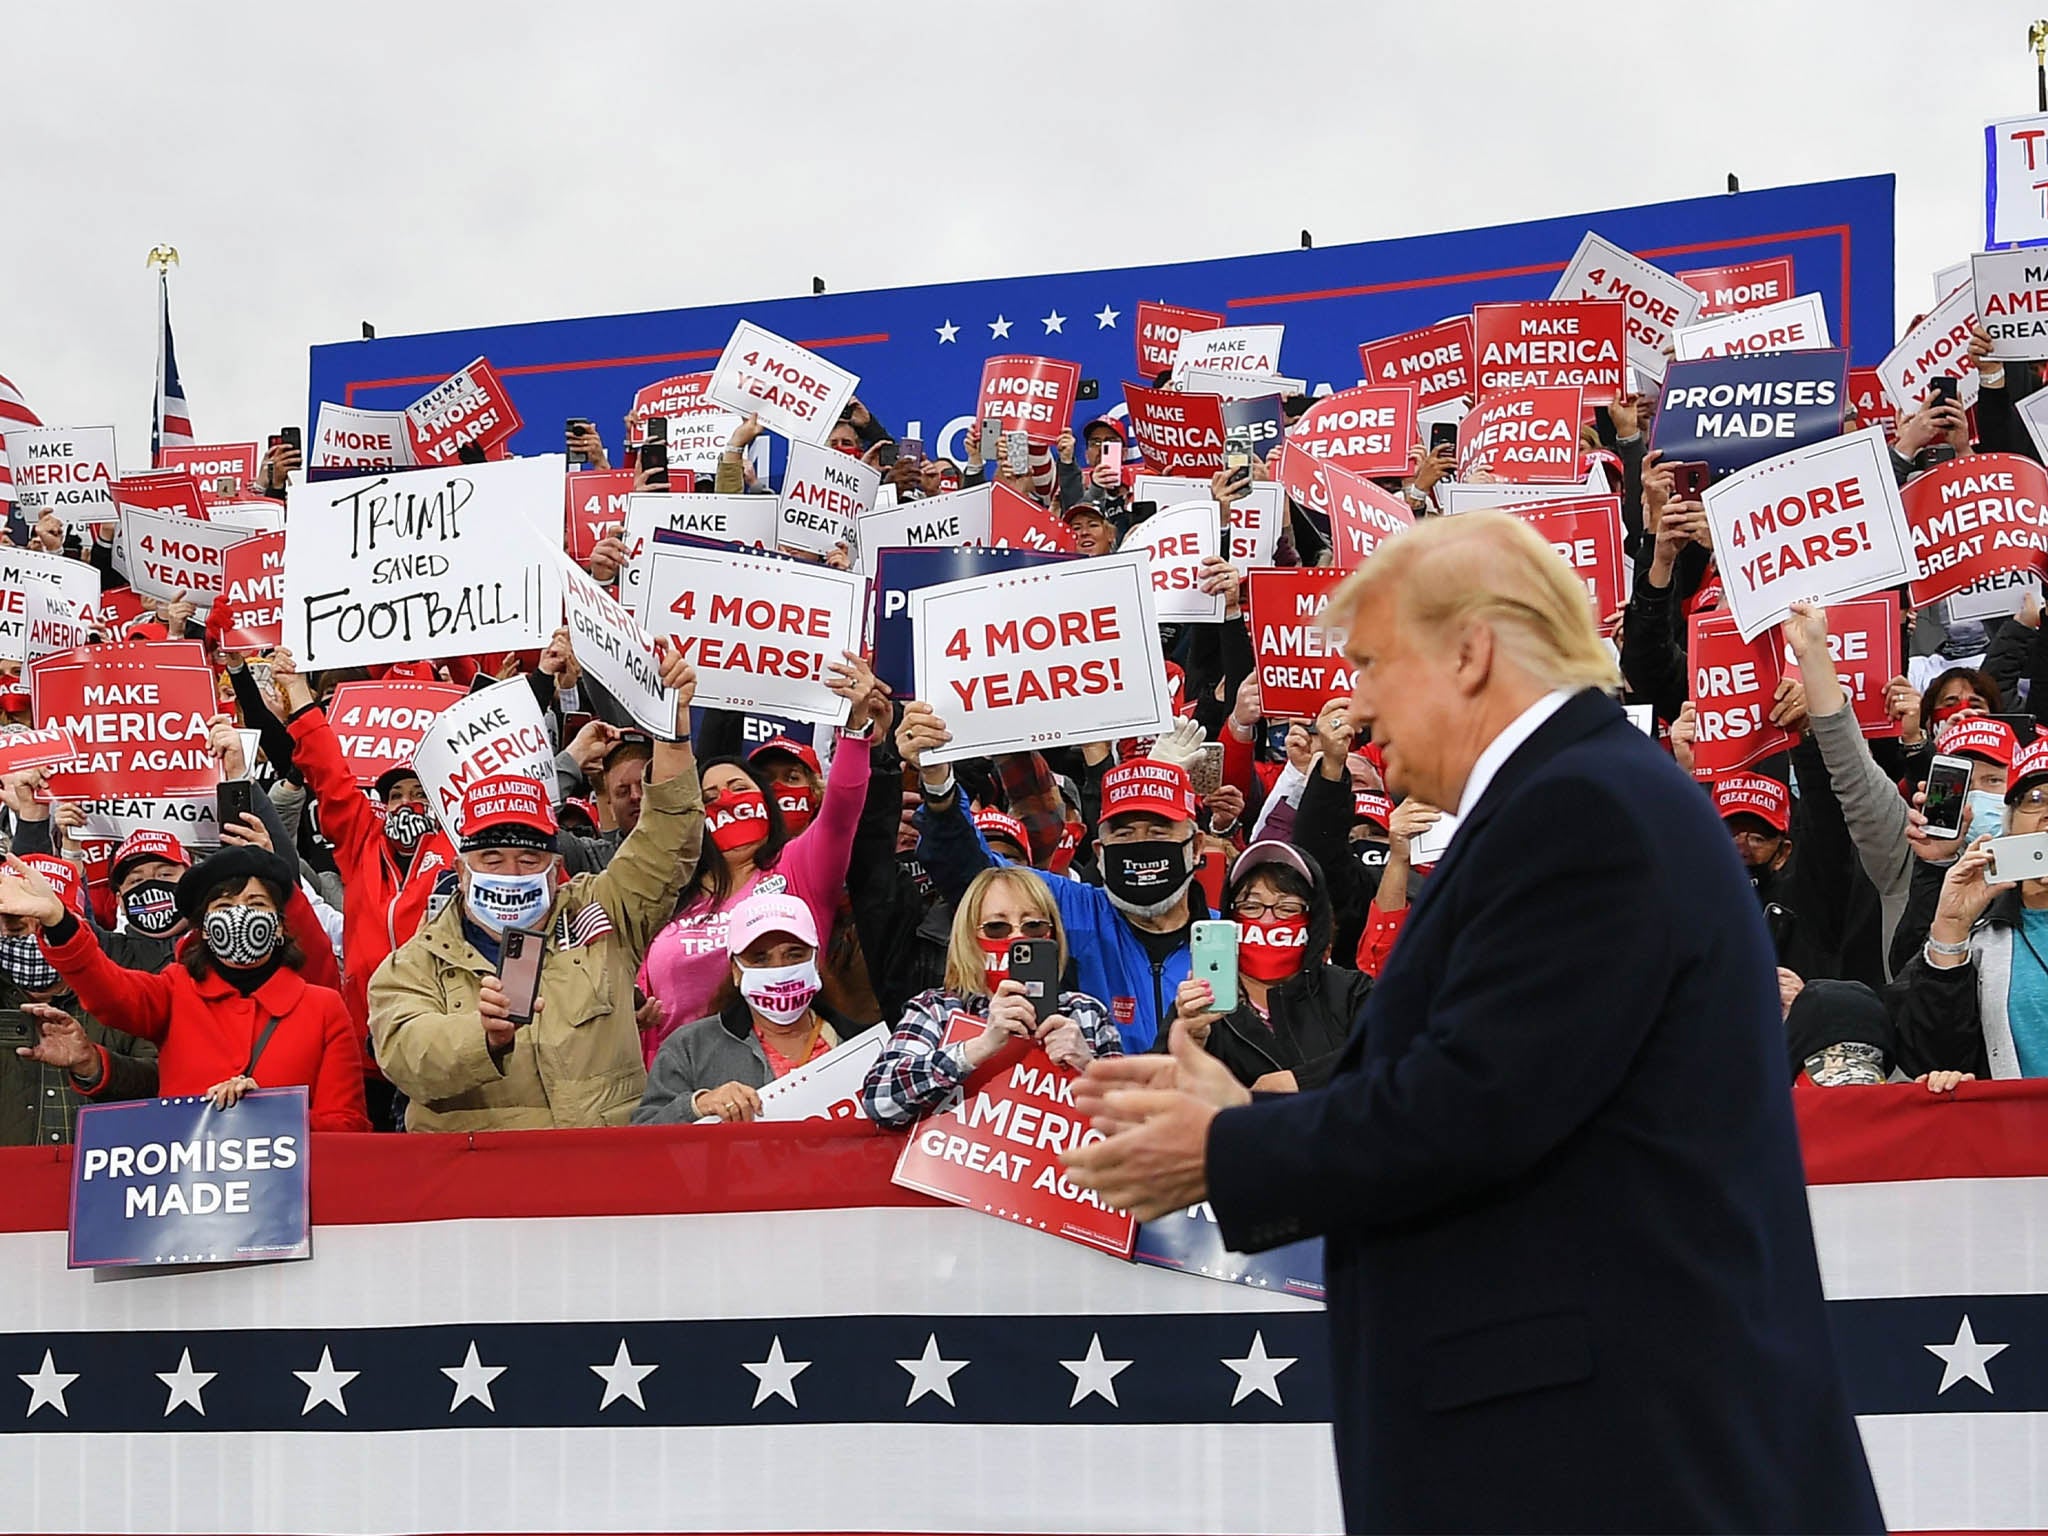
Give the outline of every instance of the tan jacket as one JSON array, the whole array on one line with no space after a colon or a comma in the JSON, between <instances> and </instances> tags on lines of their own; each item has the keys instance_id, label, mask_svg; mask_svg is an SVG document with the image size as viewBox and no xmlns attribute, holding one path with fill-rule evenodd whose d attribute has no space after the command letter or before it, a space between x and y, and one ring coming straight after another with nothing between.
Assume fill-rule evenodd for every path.
<instances>
[{"instance_id":1,"label":"tan jacket","mask_svg":"<svg viewBox=\"0 0 2048 1536\"><path fill-rule=\"evenodd\" d=\"M406 1120L410 1131L465 1131L625 1125L646 1085L634 1004L634 976L650 940L672 915L679 891L699 860L704 817L695 769L646 788L640 821L602 873L576 876L560 887L551 910L541 971L539 1012L500 1056L489 1051L477 1009L481 979L494 969L464 935L458 895L381 964L369 985L369 1025L378 1064L411 1101ZM573 939L602 924L587 909L600 906L611 930L578 946Z\"/></svg>"}]
</instances>

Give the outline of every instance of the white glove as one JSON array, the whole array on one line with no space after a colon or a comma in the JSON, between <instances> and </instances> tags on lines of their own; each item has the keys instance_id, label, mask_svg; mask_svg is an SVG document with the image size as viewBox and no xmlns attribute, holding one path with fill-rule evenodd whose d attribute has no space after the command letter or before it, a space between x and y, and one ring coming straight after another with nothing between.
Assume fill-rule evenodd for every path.
<instances>
[{"instance_id":1,"label":"white glove","mask_svg":"<svg viewBox=\"0 0 2048 1536\"><path fill-rule=\"evenodd\" d=\"M1199 757L1206 739L1200 725L1192 718L1185 717L1178 719L1171 729L1157 737L1149 755L1154 759L1187 768Z\"/></svg>"}]
</instances>

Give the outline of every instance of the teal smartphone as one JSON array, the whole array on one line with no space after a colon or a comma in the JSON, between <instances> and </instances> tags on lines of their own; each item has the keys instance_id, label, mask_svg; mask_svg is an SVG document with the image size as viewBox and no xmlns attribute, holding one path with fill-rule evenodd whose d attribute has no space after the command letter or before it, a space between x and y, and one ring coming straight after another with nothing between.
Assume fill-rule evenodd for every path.
<instances>
[{"instance_id":1,"label":"teal smartphone","mask_svg":"<svg viewBox=\"0 0 2048 1536\"><path fill-rule=\"evenodd\" d=\"M1213 994L1215 1011L1228 1014L1237 1008L1239 1000L1238 975L1238 952L1239 924L1228 920L1206 920L1192 924L1190 948L1192 977L1209 982Z\"/></svg>"}]
</instances>

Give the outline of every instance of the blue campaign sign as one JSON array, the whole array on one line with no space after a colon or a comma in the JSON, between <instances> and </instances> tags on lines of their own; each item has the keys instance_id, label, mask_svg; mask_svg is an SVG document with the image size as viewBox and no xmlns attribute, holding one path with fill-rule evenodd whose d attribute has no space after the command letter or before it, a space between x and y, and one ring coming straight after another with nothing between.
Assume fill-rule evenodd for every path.
<instances>
[{"instance_id":1,"label":"blue campaign sign","mask_svg":"<svg viewBox=\"0 0 2048 1536\"><path fill-rule=\"evenodd\" d=\"M1725 357L1670 363L1654 419L1651 444L1667 462L1706 461L1716 480L1743 467L1840 434L1847 402L1848 353L1842 349L1829 349Z\"/></svg>"},{"instance_id":2,"label":"blue campaign sign","mask_svg":"<svg viewBox=\"0 0 2048 1536\"><path fill-rule=\"evenodd\" d=\"M78 1114L71 1194L69 1267L88 1267L223 1263L310 1257L307 1089L300 1087L254 1090L228 1111L215 1111L203 1096L85 1106Z\"/></svg>"},{"instance_id":3,"label":"blue campaign sign","mask_svg":"<svg viewBox=\"0 0 2048 1536\"><path fill-rule=\"evenodd\" d=\"M1323 1241L1317 1237L1249 1256L1225 1248L1212 1210L1205 1201L1173 1215L1139 1225L1133 1257L1136 1262L1198 1274L1218 1280L1325 1300Z\"/></svg>"},{"instance_id":4,"label":"blue campaign sign","mask_svg":"<svg viewBox=\"0 0 2048 1536\"><path fill-rule=\"evenodd\" d=\"M1074 556L1031 550L970 547L916 549L888 549L877 552L872 643L874 673L900 698L915 697L912 655L912 631L906 594L920 589L962 579L1063 561Z\"/></svg>"},{"instance_id":5,"label":"blue campaign sign","mask_svg":"<svg viewBox=\"0 0 2048 1536\"><path fill-rule=\"evenodd\" d=\"M561 451L566 417L590 417L620 463L624 416L639 388L667 377L711 370L742 317L811 348L859 376L858 396L893 432L921 437L930 455L959 459L987 356L1029 352L1076 362L1100 396L1076 404L1077 419L1122 412L1121 382L1138 379L1133 330L1139 300L1158 300L1224 313L1229 324L1283 323L1282 370L1317 389L1342 389L1360 381L1359 345L1468 312L1475 302L1546 298L1589 229L1670 271L1789 255L1799 291L1820 293L1834 334L1847 340L1859 364L1876 364L1892 348L1893 334L1893 178L1882 176L1668 202L1473 230L1218 260L765 300L748 303L509 325L317 346L311 351L308 432L321 399L368 409L400 408L480 355L488 357L527 424L509 445L519 455Z\"/></svg>"}]
</instances>

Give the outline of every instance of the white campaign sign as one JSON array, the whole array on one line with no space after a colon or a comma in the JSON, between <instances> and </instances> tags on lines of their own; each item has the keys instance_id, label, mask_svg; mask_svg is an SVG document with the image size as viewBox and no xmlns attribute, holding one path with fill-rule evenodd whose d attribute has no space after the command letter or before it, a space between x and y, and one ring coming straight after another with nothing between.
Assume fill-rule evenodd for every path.
<instances>
[{"instance_id":1,"label":"white campaign sign","mask_svg":"<svg viewBox=\"0 0 2048 1536\"><path fill-rule=\"evenodd\" d=\"M850 702L827 687L828 669L859 645L866 581L858 574L771 556L751 556L654 540L647 551L646 628L667 636L697 671L697 704L760 712L820 724L842 724L848 717Z\"/></svg>"},{"instance_id":2,"label":"white campaign sign","mask_svg":"<svg viewBox=\"0 0 2048 1536\"><path fill-rule=\"evenodd\" d=\"M416 746L414 763L440 824L454 836L460 836L460 806L464 788L480 779L501 775L517 775L538 779L552 800L555 794L554 748L532 687L521 676L475 691L435 717Z\"/></svg>"},{"instance_id":3,"label":"white campaign sign","mask_svg":"<svg viewBox=\"0 0 2048 1536\"><path fill-rule=\"evenodd\" d=\"M1307 385L1304 379L1252 373L1235 374L1212 367L1189 367L1176 375L1174 382L1183 393L1213 395L1226 400L1255 399L1272 395L1284 396L1306 392Z\"/></svg>"},{"instance_id":4,"label":"white campaign sign","mask_svg":"<svg viewBox=\"0 0 2048 1536\"><path fill-rule=\"evenodd\" d=\"M2048 358L2048 250L2018 250L1973 255L1971 262L1972 290L1976 316L1993 343L1989 356L2003 361Z\"/></svg>"},{"instance_id":5,"label":"white campaign sign","mask_svg":"<svg viewBox=\"0 0 2048 1536\"><path fill-rule=\"evenodd\" d=\"M557 454L417 472L387 473L290 485L283 577L283 638L302 668L313 670L545 646L560 618L562 599L553 553L560 543L565 459Z\"/></svg>"},{"instance_id":6,"label":"white campaign sign","mask_svg":"<svg viewBox=\"0 0 2048 1536\"><path fill-rule=\"evenodd\" d=\"M1664 347L1678 329L1692 325L1704 301L1705 294L1589 230L1551 293L1553 301L1610 300L1622 302L1628 362L1641 374L1651 379L1662 379L1666 362Z\"/></svg>"},{"instance_id":7,"label":"white campaign sign","mask_svg":"<svg viewBox=\"0 0 2048 1536\"><path fill-rule=\"evenodd\" d=\"M143 596L160 600L190 599L199 613L207 613L223 589L225 550L253 536L247 529L133 506L122 507L119 520L119 534L130 584Z\"/></svg>"},{"instance_id":8,"label":"white campaign sign","mask_svg":"<svg viewBox=\"0 0 2048 1536\"><path fill-rule=\"evenodd\" d=\"M676 693L660 684L660 662L651 637L625 608L559 549L556 555L563 585L567 626L578 663L641 727L656 736L671 736L676 730Z\"/></svg>"},{"instance_id":9,"label":"white campaign sign","mask_svg":"<svg viewBox=\"0 0 2048 1536\"><path fill-rule=\"evenodd\" d=\"M369 470L412 467L414 463L405 410L373 411L322 401L317 417L313 442L305 458L307 468L327 469L350 468Z\"/></svg>"},{"instance_id":10,"label":"white campaign sign","mask_svg":"<svg viewBox=\"0 0 2048 1536\"><path fill-rule=\"evenodd\" d=\"M857 386L858 377L799 345L743 320L738 324L704 390L704 399L743 414L757 414L763 426L797 442L823 443Z\"/></svg>"},{"instance_id":11,"label":"white campaign sign","mask_svg":"<svg viewBox=\"0 0 2048 1536\"><path fill-rule=\"evenodd\" d=\"M167 832L191 848L213 848L220 843L216 796L201 797L180 798L158 797L128 797L78 802L86 817L79 839L84 843L101 842L118 843L139 830Z\"/></svg>"},{"instance_id":12,"label":"white campaign sign","mask_svg":"<svg viewBox=\"0 0 2048 1536\"><path fill-rule=\"evenodd\" d=\"M208 521L237 528L248 534L278 531L284 527L284 504L263 498L255 501L215 504L207 508Z\"/></svg>"},{"instance_id":13,"label":"white campaign sign","mask_svg":"<svg viewBox=\"0 0 2048 1536\"><path fill-rule=\"evenodd\" d=\"M846 1120L867 1118L859 1101L866 1074L881 1053L890 1032L878 1024L846 1040L825 1055L766 1084L759 1091L760 1121Z\"/></svg>"},{"instance_id":14,"label":"white campaign sign","mask_svg":"<svg viewBox=\"0 0 2048 1536\"><path fill-rule=\"evenodd\" d=\"M1220 622L1224 617L1226 603L1222 593L1206 594L1199 589L1203 560L1219 553L1221 513L1215 501L1204 499L1167 507L1129 531L1120 549L1143 555L1148 560L1153 606L1157 622Z\"/></svg>"},{"instance_id":15,"label":"white campaign sign","mask_svg":"<svg viewBox=\"0 0 2048 1536\"><path fill-rule=\"evenodd\" d=\"M916 697L930 701L952 736L949 745L923 755L931 763L1060 744L1158 734L1172 721L1172 706L1151 598L1149 562L1140 554L1120 553L1040 569L983 576L914 590L909 595Z\"/></svg>"},{"instance_id":16,"label":"white campaign sign","mask_svg":"<svg viewBox=\"0 0 2048 1536\"><path fill-rule=\"evenodd\" d=\"M1277 375L1284 325L1246 325L1183 333L1176 347L1172 367L1176 382L1188 369L1204 369L1226 374L1271 377Z\"/></svg>"},{"instance_id":17,"label":"white campaign sign","mask_svg":"<svg viewBox=\"0 0 2048 1536\"><path fill-rule=\"evenodd\" d=\"M2024 570L1989 572L1967 587L1942 600L1948 620L2005 618L2016 614L2029 593L2039 596L2042 589L2041 579L2035 572Z\"/></svg>"},{"instance_id":18,"label":"white campaign sign","mask_svg":"<svg viewBox=\"0 0 2048 1536\"><path fill-rule=\"evenodd\" d=\"M19 657L24 646L28 608L26 593L32 589L46 589L56 594L75 614L84 617L98 607L101 590L101 571L91 563L41 551L33 551L0 544L0 656Z\"/></svg>"},{"instance_id":19,"label":"white campaign sign","mask_svg":"<svg viewBox=\"0 0 2048 1536\"><path fill-rule=\"evenodd\" d=\"M2016 403L2015 410L2027 430L2036 450L2036 456L2048 461L2048 436L2048 388L2043 388L2024 397Z\"/></svg>"},{"instance_id":20,"label":"white campaign sign","mask_svg":"<svg viewBox=\"0 0 2048 1536\"><path fill-rule=\"evenodd\" d=\"M838 543L854 544L856 520L872 510L881 482L881 471L848 454L812 443L791 443L778 508L777 546L829 555Z\"/></svg>"},{"instance_id":21,"label":"white campaign sign","mask_svg":"<svg viewBox=\"0 0 2048 1536\"><path fill-rule=\"evenodd\" d=\"M23 620L18 648L6 654L25 663L88 644L91 626L69 606L54 587L35 585L23 592Z\"/></svg>"},{"instance_id":22,"label":"white campaign sign","mask_svg":"<svg viewBox=\"0 0 2048 1536\"><path fill-rule=\"evenodd\" d=\"M1676 330L1673 341L1678 361L1727 356L1830 348L1831 344L1823 303L1819 295L1808 293L1778 303L1707 320Z\"/></svg>"},{"instance_id":23,"label":"white campaign sign","mask_svg":"<svg viewBox=\"0 0 2048 1536\"><path fill-rule=\"evenodd\" d=\"M1246 495L1231 504L1231 562L1243 571L1274 566L1276 547L1286 519L1286 497L1277 480L1254 481ZM1206 478L1142 475L1135 477L1131 498L1133 502L1151 500L1163 508L1210 497L1210 482Z\"/></svg>"},{"instance_id":24,"label":"white campaign sign","mask_svg":"<svg viewBox=\"0 0 2048 1536\"><path fill-rule=\"evenodd\" d=\"M1901 412L1910 414L1918 409L1931 377L1944 374L1958 378L1958 400L1966 409L1975 403L1981 382L1968 351L1970 328L1976 319L1974 285L1966 282L1905 334L1877 368L1879 380L1889 398Z\"/></svg>"},{"instance_id":25,"label":"white campaign sign","mask_svg":"<svg viewBox=\"0 0 2048 1536\"><path fill-rule=\"evenodd\" d=\"M647 551L655 531L662 530L715 541L771 548L776 534L777 502L769 496L635 493L627 497L624 542L629 559L619 578L622 605L637 618L644 618L644 576Z\"/></svg>"},{"instance_id":26,"label":"white campaign sign","mask_svg":"<svg viewBox=\"0 0 2048 1536\"><path fill-rule=\"evenodd\" d=\"M16 427L5 434L16 505L31 521L45 511L55 511L69 527L114 522L117 508L111 484L120 474L112 426L72 428Z\"/></svg>"},{"instance_id":27,"label":"white campaign sign","mask_svg":"<svg viewBox=\"0 0 2048 1536\"><path fill-rule=\"evenodd\" d=\"M1525 484L1442 481L1438 484L1439 502L1446 516L1493 507L1505 508L1549 501L1577 499L1589 494L1612 494L1603 469L1596 464L1588 481L1581 483L1529 483Z\"/></svg>"},{"instance_id":28,"label":"white campaign sign","mask_svg":"<svg viewBox=\"0 0 2048 1536\"><path fill-rule=\"evenodd\" d=\"M2048 197L2041 188L2048 179L2048 113L1993 121L1986 129L1986 179L1987 245L1992 247L2048 241Z\"/></svg>"},{"instance_id":29,"label":"white campaign sign","mask_svg":"<svg viewBox=\"0 0 2048 1536\"><path fill-rule=\"evenodd\" d=\"M901 503L892 509L867 514L857 521L859 568L866 575L873 576L879 551L889 548L957 547L969 543L987 544L991 537L993 487L985 484L938 496Z\"/></svg>"},{"instance_id":30,"label":"white campaign sign","mask_svg":"<svg viewBox=\"0 0 2048 1536\"><path fill-rule=\"evenodd\" d=\"M1786 616L1793 601L1827 603L1861 596L1920 577L1921 567L1910 536L1882 429L1874 427L1795 450L1744 469L1709 487L1704 497L1727 602L1742 637L1749 641Z\"/></svg>"}]
</instances>

